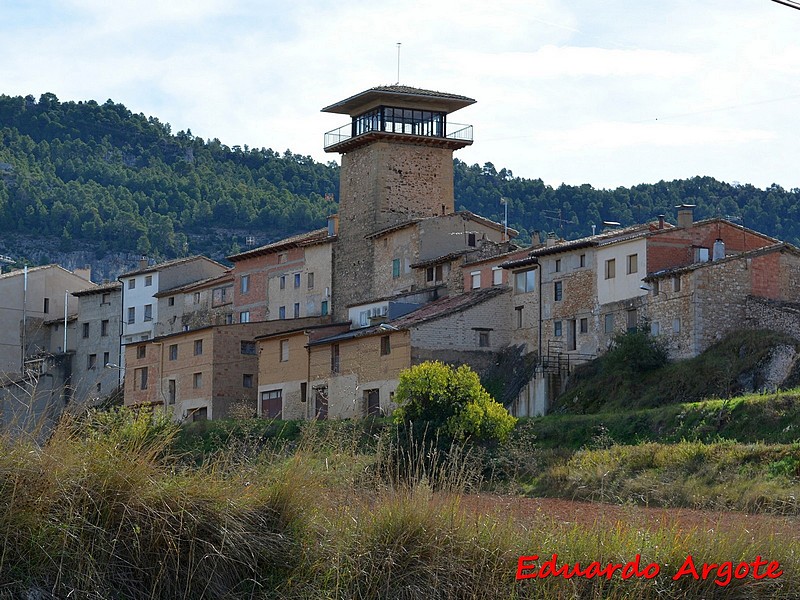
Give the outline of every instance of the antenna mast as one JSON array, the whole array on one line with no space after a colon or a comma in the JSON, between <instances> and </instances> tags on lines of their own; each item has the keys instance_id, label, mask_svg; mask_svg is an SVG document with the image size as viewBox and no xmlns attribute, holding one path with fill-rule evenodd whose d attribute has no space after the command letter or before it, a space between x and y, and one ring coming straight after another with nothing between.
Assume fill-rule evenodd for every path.
<instances>
[{"instance_id":1,"label":"antenna mast","mask_svg":"<svg viewBox=\"0 0 800 600\"><path fill-rule=\"evenodd\" d=\"M400 56L401 42L397 42L397 80L396 84L398 84L399 86L400 80Z\"/></svg>"}]
</instances>

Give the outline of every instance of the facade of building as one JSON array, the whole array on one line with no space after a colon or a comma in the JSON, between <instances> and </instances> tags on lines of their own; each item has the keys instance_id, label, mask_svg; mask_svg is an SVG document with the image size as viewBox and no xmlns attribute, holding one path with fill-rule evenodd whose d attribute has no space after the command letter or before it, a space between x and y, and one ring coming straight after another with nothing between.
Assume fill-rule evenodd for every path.
<instances>
[{"instance_id":1,"label":"facade of building","mask_svg":"<svg viewBox=\"0 0 800 600\"><path fill-rule=\"evenodd\" d=\"M166 290L171 290L190 283L200 281L223 274L227 270L224 266L202 255L163 262L155 265L148 265L146 259L141 262L138 269L120 275L118 279L122 284L122 345L144 341L153 338L156 334L156 325L159 321L158 308L159 304L157 294Z\"/></svg>"},{"instance_id":2,"label":"facade of building","mask_svg":"<svg viewBox=\"0 0 800 600\"><path fill-rule=\"evenodd\" d=\"M335 318L344 320L349 306L387 295L393 290L403 290L397 279L411 279L411 264L425 259L424 254L414 258L412 251L402 255L402 247L411 242L412 231L403 233L390 244L386 234L393 228L417 219L454 214L453 151L472 144L472 127L449 122L449 114L476 102L464 96L395 85L372 88L324 108L324 112L348 115L351 123L325 134L325 150L342 154L339 206L339 234L333 258L333 310ZM380 250L391 255L389 267L377 254ZM388 282L385 272L389 268Z\"/></svg>"},{"instance_id":3,"label":"facade of building","mask_svg":"<svg viewBox=\"0 0 800 600\"><path fill-rule=\"evenodd\" d=\"M394 396L402 370L426 360L441 360L455 365L468 364L481 373L494 364L497 353L510 343L509 309L510 292L506 286L441 298L395 319L351 330L348 323L314 330L296 330L259 339L259 415L272 418L351 418L390 413L395 407Z\"/></svg>"},{"instance_id":4,"label":"facade of building","mask_svg":"<svg viewBox=\"0 0 800 600\"><path fill-rule=\"evenodd\" d=\"M11 271L0 276L0 353L0 375L22 374L25 370L23 364L26 357L46 352L59 353L64 352L63 343L56 343L55 347L51 346L50 329L44 325L46 321L64 317L66 304L66 315L76 315L78 308L78 300L70 294L95 286L90 280L88 272L80 271L73 273L57 265L48 265Z\"/></svg>"},{"instance_id":5,"label":"facade of building","mask_svg":"<svg viewBox=\"0 0 800 600\"><path fill-rule=\"evenodd\" d=\"M285 329L287 323L262 321L258 322L211 326L173 334L124 346L126 366L124 403L129 406L156 406L168 410L176 420L197 420L252 416L257 412L258 366L257 337ZM320 318L300 319L295 324L320 325Z\"/></svg>"},{"instance_id":6,"label":"facade of building","mask_svg":"<svg viewBox=\"0 0 800 600\"><path fill-rule=\"evenodd\" d=\"M755 305L773 306L800 301L800 250L788 244L778 243L769 246L729 256L722 255L712 260L660 271L647 277L646 282L651 290L648 297L647 308L651 334L661 337L666 343L672 358L686 358L696 356L731 331L747 326L777 328L789 332L792 328L780 319L756 319L765 310Z\"/></svg>"},{"instance_id":7,"label":"facade of building","mask_svg":"<svg viewBox=\"0 0 800 600\"><path fill-rule=\"evenodd\" d=\"M332 250L336 237L336 217L330 217L328 227L289 238L228 257L234 264L234 286L233 290L234 318L238 322L291 319L329 315L331 311L332 261Z\"/></svg>"},{"instance_id":8,"label":"facade of building","mask_svg":"<svg viewBox=\"0 0 800 600\"><path fill-rule=\"evenodd\" d=\"M76 318L74 353L71 380L74 401L95 404L113 393L121 384L121 347L120 342L122 303L122 286L118 281L97 286L71 294L78 299L78 309ZM59 335L59 326L56 322L54 336Z\"/></svg>"},{"instance_id":9,"label":"facade of building","mask_svg":"<svg viewBox=\"0 0 800 600\"><path fill-rule=\"evenodd\" d=\"M229 270L223 274L156 293L158 319L155 325L155 336L161 336L211 325L230 324L236 322L233 307L233 274Z\"/></svg>"}]
</instances>

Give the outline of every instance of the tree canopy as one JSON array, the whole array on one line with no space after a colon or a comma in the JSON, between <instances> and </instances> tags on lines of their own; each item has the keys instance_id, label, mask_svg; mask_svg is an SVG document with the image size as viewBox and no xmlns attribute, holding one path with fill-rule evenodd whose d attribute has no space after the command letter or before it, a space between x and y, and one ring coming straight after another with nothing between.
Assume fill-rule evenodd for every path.
<instances>
[{"instance_id":1,"label":"tree canopy","mask_svg":"<svg viewBox=\"0 0 800 600\"><path fill-rule=\"evenodd\" d=\"M38 98L0 95L0 232L33 234L60 238L66 249L91 242L101 251L128 251L169 258L197 252L221 257L232 247L228 236L220 235L219 248L196 247L195 238L210 231L232 229L256 235L262 243L321 226L328 215L337 211L339 168L335 161L325 164L292 152L224 145L220 140L195 137L190 130L172 133L170 125L131 111L114 101L61 102L53 93L45 93ZM490 163L470 165L454 160L456 206L501 222L505 213L501 198L508 201L509 225L521 232L520 242L529 242L533 232L553 232L567 239L588 235L606 219L627 225L655 219L659 213L672 217L675 204L696 204L696 218L721 216L794 244L800 244L800 189L787 190L776 184L762 190L748 184L724 183L707 176L607 190L588 185L551 187L538 179L524 179Z\"/></svg>"}]
</instances>

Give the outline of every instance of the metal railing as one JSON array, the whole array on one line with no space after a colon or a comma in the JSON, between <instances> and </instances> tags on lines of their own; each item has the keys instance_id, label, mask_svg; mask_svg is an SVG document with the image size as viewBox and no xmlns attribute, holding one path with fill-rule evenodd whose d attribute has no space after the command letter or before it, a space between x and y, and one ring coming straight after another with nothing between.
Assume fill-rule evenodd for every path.
<instances>
[{"instance_id":1,"label":"metal railing","mask_svg":"<svg viewBox=\"0 0 800 600\"><path fill-rule=\"evenodd\" d=\"M473 126L469 125L453 123L447 123L445 136L441 136L399 133L391 132L395 135L406 135L420 137L441 138L469 142L473 142ZM346 141L354 137L357 138L361 136L380 131L379 129L369 130L362 132L355 136L352 135L352 123L343 126L325 133L324 136L324 148L326 149Z\"/></svg>"}]
</instances>

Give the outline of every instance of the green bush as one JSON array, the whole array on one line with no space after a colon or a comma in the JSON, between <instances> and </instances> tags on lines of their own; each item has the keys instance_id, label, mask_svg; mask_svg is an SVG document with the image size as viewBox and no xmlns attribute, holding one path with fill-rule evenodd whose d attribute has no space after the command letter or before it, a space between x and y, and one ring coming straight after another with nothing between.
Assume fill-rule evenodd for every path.
<instances>
[{"instance_id":1,"label":"green bush","mask_svg":"<svg viewBox=\"0 0 800 600\"><path fill-rule=\"evenodd\" d=\"M455 369L436 360L416 365L402 372L395 397L400 407L394 412L396 421L400 423L425 423L442 428L452 437L460 440L471 439L505 441L517 421L502 405L495 401L483 387L477 374L465 364Z\"/></svg>"}]
</instances>

